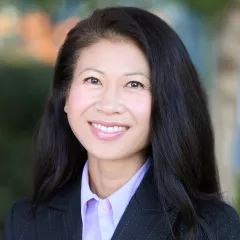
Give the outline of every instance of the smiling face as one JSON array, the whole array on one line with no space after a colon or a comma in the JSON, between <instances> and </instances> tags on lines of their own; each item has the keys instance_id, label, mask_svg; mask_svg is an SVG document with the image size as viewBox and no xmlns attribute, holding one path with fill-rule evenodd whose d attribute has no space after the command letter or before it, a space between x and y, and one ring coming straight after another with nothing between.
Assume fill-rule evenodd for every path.
<instances>
[{"instance_id":1,"label":"smiling face","mask_svg":"<svg viewBox=\"0 0 240 240\"><path fill-rule=\"evenodd\" d=\"M117 160L129 158L145 158L144 151L149 143L150 114L151 110L150 75L148 63L142 51L131 41L111 41L103 39L91 46L82 49L75 70L73 79L66 102L66 111L71 129L77 138L87 151L89 158L94 157L98 159L111 160Z\"/></svg>"}]
</instances>

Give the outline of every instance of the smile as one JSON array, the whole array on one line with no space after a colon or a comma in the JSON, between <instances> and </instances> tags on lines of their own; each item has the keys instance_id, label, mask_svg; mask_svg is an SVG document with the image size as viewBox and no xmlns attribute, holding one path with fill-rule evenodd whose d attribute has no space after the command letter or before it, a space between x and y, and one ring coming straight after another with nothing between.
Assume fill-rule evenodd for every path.
<instances>
[{"instance_id":1,"label":"smile","mask_svg":"<svg viewBox=\"0 0 240 240\"><path fill-rule=\"evenodd\" d=\"M94 123L91 123L92 126L97 129L102 130L100 131L108 133L121 132L125 131L129 128L120 126L115 126L107 127L103 125Z\"/></svg>"},{"instance_id":2,"label":"smile","mask_svg":"<svg viewBox=\"0 0 240 240\"><path fill-rule=\"evenodd\" d=\"M100 122L102 123L96 122L89 122L91 129L93 133L98 139L102 140L106 140L108 141L117 139L126 133L125 132L130 128L127 126L119 125L116 123L110 123Z\"/></svg>"}]
</instances>

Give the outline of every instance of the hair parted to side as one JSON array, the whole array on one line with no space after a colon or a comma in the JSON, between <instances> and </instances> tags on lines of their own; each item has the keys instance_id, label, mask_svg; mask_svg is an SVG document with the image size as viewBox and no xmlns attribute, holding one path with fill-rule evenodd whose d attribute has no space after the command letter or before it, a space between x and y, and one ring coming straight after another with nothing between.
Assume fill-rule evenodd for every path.
<instances>
[{"instance_id":1,"label":"hair parted to side","mask_svg":"<svg viewBox=\"0 0 240 240\"><path fill-rule=\"evenodd\" d=\"M135 42L144 53L149 63L151 74L152 107L151 118L151 154L155 180L158 191L159 198L162 204L170 204L179 209L184 220L188 224L189 229L184 239L197 239L197 233L198 223L196 210L193 203L195 199L207 199L212 197L221 198L218 181L218 175L215 162L213 133L210 118L205 99L196 71L182 42L174 31L160 18L144 10L132 7L113 7L95 11L89 18L81 21L69 32L63 45L60 50L56 64L52 90L41 121L37 139L34 170L34 189L32 201L32 208L34 212L41 203L51 198L63 188L79 181L83 167L87 158L86 151L76 138L70 128L64 109L65 101L73 76L74 68L83 48L91 45L104 38L112 40L129 39Z\"/></svg>"}]
</instances>

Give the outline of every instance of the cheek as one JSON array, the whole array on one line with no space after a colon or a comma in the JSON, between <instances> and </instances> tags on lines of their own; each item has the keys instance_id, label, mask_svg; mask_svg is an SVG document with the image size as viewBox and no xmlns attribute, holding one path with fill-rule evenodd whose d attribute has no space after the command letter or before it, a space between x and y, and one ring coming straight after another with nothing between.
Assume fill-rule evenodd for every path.
<instances>
[{"instance_id":1,"label":"cheek","mask_svg":"<svg viewBox=\"0 0 240 240\"><path fill-rule=\"evenodd\" d=\"M70 112L75 113L73 112L78 111L78 114L84 111L87 107L91 105L92 101L92 99L89 94L85 91L83 87L79 86L75 87L73 86L70 90L67 103L68 103L68 107Z\"/></svg>"},{"instance_id":2,"label":"cheek","mask_svg":"<svg viewBox=\"0 0 240 240\"><path fill-rule=\"evenodd\" d=\"M128 110L129 108L136 121L145 125L145 126L149 126L150 122L151 108L151 98L150 94L144 94L144 95L140 97L135 97L137 98L130 100L132 101L128 101Z\"/></svg>"}]
</instances>

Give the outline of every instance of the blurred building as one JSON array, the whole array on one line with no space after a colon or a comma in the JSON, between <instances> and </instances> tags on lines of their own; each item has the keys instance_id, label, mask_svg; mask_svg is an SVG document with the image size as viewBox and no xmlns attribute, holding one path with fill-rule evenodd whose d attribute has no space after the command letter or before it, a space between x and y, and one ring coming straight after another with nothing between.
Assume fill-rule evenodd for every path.
<instances>
[{"instance_id":1,"label":"blurred building","mask_svg":"<svg viewBox=\"0 0 240 240\"><path fill-rule=\"evenodd\" d=\"M65 38L67 33L80 19L76 17L70 17L62 21L55 24L52 23L49 15L44 12L40 11L34 11L23 14L21 14L17 8L13 6L7 6L4 8L0 9L0 52L5 53L29 55L29 57L33 57L36 60L46 64L54 64L57 54L58 50L60 46L63 42ZM5 51L7 47L10 51Z\"/></svg>"},{"instance_id":2,"label":"blurred building","mask_svg":"<svg viewBox=\"0 0 240 240\"><path fill-rule=\"evenodd\" d=\"M216 137L217 154L222 182L223 190L227 194L230 201L234 201L235 197L236 181L236 174L239 174L239 165L240 157L239 152L240 148L239 137L239 125L240 117L237 113L237 108L239 108L237 98L239 98L240 90L239 86L240 76L239 72L240 66L240 1L236 0L229 8L221 18L221 23L218 36L216 35L213 43L217 46L216 52L217 62L217 74L213 76L214 83L211 97L213 117L215 129Z\"/></svg>"}]
</instances>

